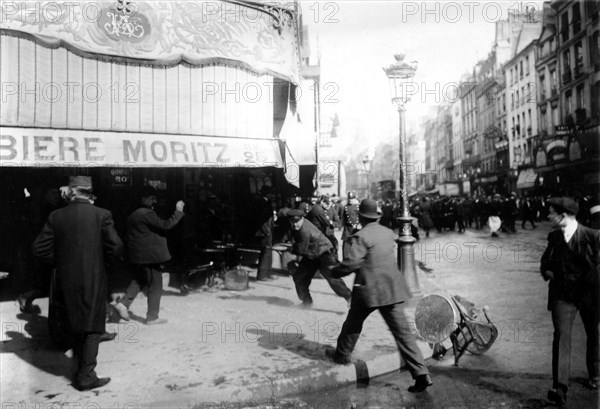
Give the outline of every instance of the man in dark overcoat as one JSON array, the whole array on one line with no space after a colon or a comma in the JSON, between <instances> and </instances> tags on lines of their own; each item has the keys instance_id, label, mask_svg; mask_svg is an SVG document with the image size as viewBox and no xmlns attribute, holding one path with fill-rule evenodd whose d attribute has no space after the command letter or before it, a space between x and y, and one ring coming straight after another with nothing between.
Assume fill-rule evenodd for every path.
<instances>
[{"instance_id":1,"label":"man in dark overcoat","mask_svg":"<svg viewBox=\"0 0 600 409\"><path fill-rule=\"evenodd\" d=\"M347 199L347 204L344 206L341 220L342 226L342 247L343 257L345 257L349 251L348 243L351 237L360 227L358 215L358 200L354 192L348 192Z\"/></svg>"},{"instance_id":2,"label":"man in dark overcoat","mask_svg":"<svg viewBox=\"0 0 600 409\"><path fill-rule=\"evenodd\" d=\"M33 243L34 255L54 265L55 272L52 278L53 300L50 308L61 305L66 316L70 345L77 360L77 371L72 385L79 390L88 390L103 386L109 382L111 378L98 378L94 370L96 366L100 339L105 330L108 281L105 266L110 259L121 255L124 245L116 233L111 213L107 210L93 206L91 177L78 176L70 179L71 195L69 204L64 208L55 211L50 214L42 230Z\"/></svg>"},{"instance_id":3,"label":"man in dark overcoat","mask_svg":"<svg viewBox=\"0 0 600 409\"><path fill-rule=\"evenodd\" d=\"M405 321L403 312L404 302L409 300L410 296L406 282L396 263L396 243L397 237L393 231L377 223L379 216L376 201L365 198L361 203L359 209L360 222L363 228L352 236L349 255L336 267L332 270L332 276L337 278L356 273L351 300L351 306L338 338L336 350L326 352L336 363L344 364L350 362L350 356L359 338L365 320L374 310L379 310L393 335L400 353L415 381L414 385L409 388L409 392L421 392L433 384L422 355L417 345L415 336Z\"/></svg>"},{"instance_id":4,"label":"man in dark overcoat","mask_svg":"<svg viewBox=\"0 0 600 409\"><path fill-rule=\"evenodd\" d=\"M127 288L125 295L114 307L117 312L124 320L129 320L128 308L142 289L148 288L146 325L162 324L168 321L163 318L159 318L160 304L163 286L162 273L162 264L172 259L167 244L167 240L162 234L176 226L183 217L184 202L180 200L176 203L176 209L169 219L161 219L154 210L157 200L157 190L150 186L144 186L141 195L141 206L130 215L127 220L127 242L128 258L135 271L135 277Z\"/></svg>"},{"instance_id":5,"label":"man in dark overcoat","mask_svg":"<svg viewBox=\"0 0 600 409\"><path fill-rule=\"evenodd\" d=\"M547 397L555 404L562 405L566 403L569 381L572 327L578 311L583 322L587 337L586 363L589 377L586 385L592 389L598 389L600 362L599 343L600 311L600 232L577 223L578 204L573 200L565 197L549 199L549 214L548 218L556 229L548 234L548 245L541 259L541 273L543 278L549 282L548 308L551 312L554 329L552 348L552 364L553 386Z\"/></svg>"}]
</instances>

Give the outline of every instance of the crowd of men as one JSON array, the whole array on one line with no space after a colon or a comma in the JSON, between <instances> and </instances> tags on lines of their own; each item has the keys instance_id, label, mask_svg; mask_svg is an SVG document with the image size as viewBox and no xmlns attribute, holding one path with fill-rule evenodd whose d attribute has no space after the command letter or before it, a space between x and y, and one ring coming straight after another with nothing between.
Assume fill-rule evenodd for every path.
<instances>
[{"instance_id":1,"label":"crowd of men","mask_svg":"<svg viewBox=\"0 0 600 409\"><path fill-rule=\"evenodd\" d=\"M326 280L334 293L346 301L350 310L335 349L327 354L336 363L347 364L361 332L363 322L374 310L379 310L394 336L400 352L416 383L408 391L421 393L433 383L415 342L414 335L404 330L401 322L403 303L410 298L404 278L398 271L394 243L398 238L394 231L402 211L401 203L390 201L359 200L354 192L348 192L346 200L326 195L303 200L295 198L277 210L272 187L264 184L250 204L252 215L249 237L260 250L256 280L261 281L274 279L272 272L272 252L274 243L286 242L295 257L288 265L302 308L312 308L311 280L319 275ZM78 366L72 386L82 391L98 388L109 382L111 378L99 378L94 371L99 342L112 338L105 331L109 291L106 266L116 259L127 260L135 273L124 296L112 307L121 319L129 320L129 307L142 289L148 289L146 325L165 324L168 320L159 317L163 264L172 258L164 234L185 219L183 201L178 201L170 218L161 219L154 210L159 192L148 185L140 192L138 206L128 218L124 245L115 228L111 212L96 206L90 177L72 177L69 186L59 193L67 206L59 206L57 196L48 202L53 203L44 226L33 242L33 254L46 265L44 272L52 279L39 282L54 289L48 319L51 336L72 347ZM598 198L587 197L578 201L512 195L504 197L498 194L487 197L412 197L409 203L410 214L414 219L412 234L418 239L418 224L428 237L431 230L464 232L466 228L482 229L487 225L494 237L499 230L515 234L518 219L522 228L548 218L565 233L549 238L549 248L559 248L545 253L542 268L543 278L551 281L551 288L564 288L559 282L568 274L578 281L595 280L572 291L590 291L590 303L580 306L569 291L551 310L556 317L553 363L557 368L549 399L558 403L566 401L569 350L560 341L561 334L569 333L574 315L580 307L588 326L590 387L598 386L598 327L592 328L597 319L597 274L590 275L588 269L598 269L599 237L597 230L600 212ZM31 301L47 292L46 287L18 299L22 313L39 313ZM568 260L585 260L574 264L577 268L558 270L558 258ZM349 289L341 277L356 272L353 288ZM212 217L218 213L218 198L210 197ZM585 245L579 248L564 247L572 237ZM342 229L341 245L335 235L336 229ZM589 227L578 228L578 222Z\"/></svg>"}]
</instances>

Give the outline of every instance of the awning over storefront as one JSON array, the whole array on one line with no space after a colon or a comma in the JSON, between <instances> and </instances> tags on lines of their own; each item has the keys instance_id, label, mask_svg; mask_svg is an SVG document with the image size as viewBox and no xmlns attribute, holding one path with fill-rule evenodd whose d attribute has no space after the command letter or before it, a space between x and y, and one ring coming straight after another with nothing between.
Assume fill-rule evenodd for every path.
<instances>
[{"instance_id":1,"label":"awning over storefront","mask_svg":"<svg viewBox=\"0 0 600 409\"><path fill-rule=\"evenodd\" d=\"M537 173L533 169L529 168L530 169L525 169L520 171L517 181L516 185L517 189L526 189L531 188L535 186L535 182L537 178Z\"/></svg>"},{"instance_id":2,"label":"awning over storefront","mask_svg":"<svg viewBox=\"0 0 600 409\"><path fill-rule=\"evenodd\" d=\"M300 60L296 24L297 15L292 3L275 5L250 2L215 0L157 2L153 1L119 2L115 1L87 2L4 2L0 11L0 29L14 36L32 39L51 48L64 47L83 57L100 56L104 58L127 60L142 60L151 65L165 66L178 64L183 61L193 65L207 65L216 63L243 67L258 73L272 75L297 84L299 80L298 69Z\"/></svg>"},{"instance_id":3,"label":"awning over storefront","mask_svg":"<svg viewBox=\"0 0 600 409\"><path fill-rule=\"evenodd\" d=\"M288 107L288 111L283 125L280 132L280 139L285 142L286 151L284 156L286 169L285 174L289 183L299 187L299 178L295 175L299 175L299 166L312 165L316 165L316 142L315 133L311 131L310 127L300 121L297 114Z\"/></svg>"},{"instance_id":4,"label":"awning over storefront","mask_svg":"<svg viewBox=\"0 0 600 409\"><path fill-rule=\"evenodd\" d=\"M130 133L32 128L0 127L0 166L21 167L225 167L245 167L249 168L264 167L283 167L283 161L277 140L165 134Z\"/></svg>"}]
</instances>

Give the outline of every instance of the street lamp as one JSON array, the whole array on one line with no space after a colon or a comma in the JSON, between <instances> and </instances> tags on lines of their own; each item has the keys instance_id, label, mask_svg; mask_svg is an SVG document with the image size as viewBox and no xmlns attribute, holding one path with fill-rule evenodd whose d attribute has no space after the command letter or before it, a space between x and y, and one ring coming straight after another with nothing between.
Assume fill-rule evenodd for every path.
<instances>
[{"instance_id":1,"label":"street lamp","mask_svg":"<svg viewBox=\"0 0 600 409\"><path fill-rule=\"evenodd\" d=\"M372 159L370 159L368 154L366 154L362 162L364 167L365 172L367 177L367 198L370 199L370 186L369 177L371 169L372 161Z\"/></svg>"},{"instance_id":2,"label":"street lamp","mask_svg":"<svg viewBox=\"0 0 600 409\"><path fill-rule=\"evenodd\" d=\"M405 105L409 100L410 96L406 91L406 86L410 84L413 89L411 80L415 75L417 67L417 62L413 61L409 63L404 62L405 54L394 54L396 62L383 69L388 78L392 97L392 103L396 104L399 115L399 149L400 171L399 183L402 205L402 213L398 220L401 226L401 230L399 235L398 258L399 267L406 280L413 297L418 297L422 295L416 272L414 254L414 244L416 240L412 235L411 229L412 221L410 216L408 204L407 179L406 146Z\"/></svg>"}]
</instances>

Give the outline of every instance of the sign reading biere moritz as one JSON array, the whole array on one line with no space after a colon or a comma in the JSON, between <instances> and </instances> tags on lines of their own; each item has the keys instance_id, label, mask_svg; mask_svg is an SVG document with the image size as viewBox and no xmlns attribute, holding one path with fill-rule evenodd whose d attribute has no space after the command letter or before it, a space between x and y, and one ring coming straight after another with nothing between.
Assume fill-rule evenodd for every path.
<instances>
[{"instance_id":1,"label":"sign reading biere moritz","mask_svg":"<svg viewBox=\"0 0 600 409\"><path fill-rule=\"evenodd\" d=\"M110 166L169 167L241 167L272 166L281 167L283 163L276 140L262 139L243 139L220 137L162 134L127 133L92 131L2 127L0 134L0 166L73 166L96 167Z\"/></svg>"}]
</instances>

